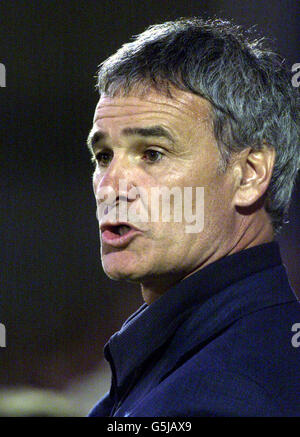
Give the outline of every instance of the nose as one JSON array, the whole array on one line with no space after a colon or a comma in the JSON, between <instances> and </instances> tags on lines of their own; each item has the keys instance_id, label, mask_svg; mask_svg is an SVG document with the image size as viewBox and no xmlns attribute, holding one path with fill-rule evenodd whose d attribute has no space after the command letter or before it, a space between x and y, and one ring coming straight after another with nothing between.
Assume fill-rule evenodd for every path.
<instances>
[{"instance_id":1,"label":"nose","mask_svg":"<svg viewBox=\"0 0 300 437\"><path fill-rule=\"evenodd\" d=\"M135 184L135 169L126 156L122 154L115 154L108 167L102 171L95 171L93 181L94 192L97 203L101 203L105 200L105 204L111 205L117 203L121 200L129 202L128 192Z\"/></svg>"}]
</instances>

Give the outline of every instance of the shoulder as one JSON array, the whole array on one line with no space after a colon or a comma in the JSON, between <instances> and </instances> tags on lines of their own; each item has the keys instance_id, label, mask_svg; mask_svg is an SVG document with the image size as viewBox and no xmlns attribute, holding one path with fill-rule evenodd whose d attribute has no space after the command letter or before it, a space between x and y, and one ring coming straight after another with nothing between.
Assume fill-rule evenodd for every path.
<instances>
[{"instance_id":1,"label":"shoulder","mask_svg":"<svg viewBox=\"0 0 300 437\"><path fill-rule=\"evenodd\" d=\"M202 416L300 416L300 372L299 368L300 356L300 348L293 347L291 340L293 335L291 322L300 321L299 302L288 302L283 304L271 306L248 314L235 322L200 347L196 347L187 354L184 361L168 372L154 388L127 415L138 415L164 416L179 416L183 417Z\"/></svg>"}]
</instances>

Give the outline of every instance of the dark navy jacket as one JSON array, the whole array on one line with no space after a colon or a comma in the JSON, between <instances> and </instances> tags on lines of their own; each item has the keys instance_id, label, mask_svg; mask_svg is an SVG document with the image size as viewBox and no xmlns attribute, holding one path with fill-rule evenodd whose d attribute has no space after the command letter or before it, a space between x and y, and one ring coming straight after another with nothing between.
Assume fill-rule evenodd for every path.
<instances>
[{"instance_id":1,"label":"dark navy jacket","mask_svg":"<svg viewBox=\"0 0 300 437\"><path fill-rule=\"evenodd\" d=\"M278 243L273 242L251 248L223 258L207 266L176 285L149 306L145 304L125 322L120 331L114 334L105 346L104 353L112 368L112 384L110 392L90 411L89 416L185 417L200 416L300 416L300 347L300 343L291 338L298 334L292 331L293 324L300 323L300 306L289 284L286 272L281 260Z\"/></svg>"}]
</instances>

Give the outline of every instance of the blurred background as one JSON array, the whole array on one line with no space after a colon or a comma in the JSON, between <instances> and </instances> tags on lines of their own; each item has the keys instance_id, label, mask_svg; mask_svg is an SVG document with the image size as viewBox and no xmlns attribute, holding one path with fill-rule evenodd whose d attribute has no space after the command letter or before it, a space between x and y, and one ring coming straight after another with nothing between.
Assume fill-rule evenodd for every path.
<instances>
[{"instance_id":1,"label":"blurred background","mask_svg":"<svg viewBox=\"0 0 300 437\"><path fill-rule=\"evenodd\" d=\"M91 182L92 166L85 144L98 96L95 90L95 77L98 64L115 51L133 35L141 32L149 25L184 16L195 16L229 18L242 25L257 26L257 31L273 40L272 44L285 57L289 67L300 61L299 42L300 2L296 0L212 1L146 1L84 0L80 1L30 0L0 0L0 62L6 66L6 88L0 88L1 218L0 322L6 326L6 348L0 348L0 415L85 415L110 386L110 373L103 359L103 345L129 315L142 304L138 287L131 284L110 281L102 271L99 256L99 240ZM282 253L294 289L300 295L300 205L299 201L300 185L298 181L290 211L290 222L285 228L280 238Z\"/></svg>"}]
</instances>

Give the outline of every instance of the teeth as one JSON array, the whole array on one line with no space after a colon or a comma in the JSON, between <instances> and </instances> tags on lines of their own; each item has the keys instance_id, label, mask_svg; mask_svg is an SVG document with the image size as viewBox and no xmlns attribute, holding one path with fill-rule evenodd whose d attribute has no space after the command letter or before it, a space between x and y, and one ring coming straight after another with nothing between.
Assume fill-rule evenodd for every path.
<instances>
[{"instance_id":1,"label":"teeth","mask_svg":"<svg viewBox=\"0 0 300 437\"><path fill-rule=\"evenodd\" d=\"M119 235L121 236L128 232L130 229L130 227L125 225L121 225L119 228Z\"/></svg>"}]
</instances>

